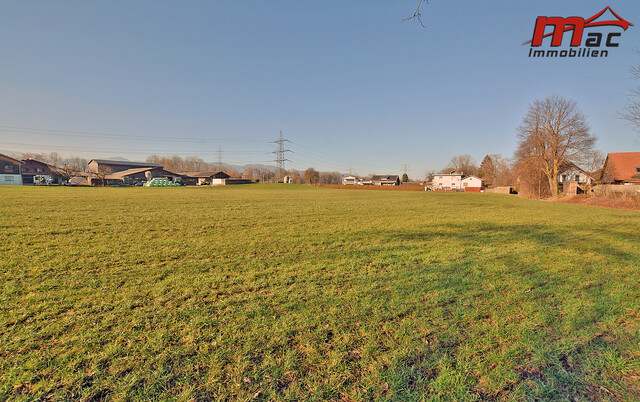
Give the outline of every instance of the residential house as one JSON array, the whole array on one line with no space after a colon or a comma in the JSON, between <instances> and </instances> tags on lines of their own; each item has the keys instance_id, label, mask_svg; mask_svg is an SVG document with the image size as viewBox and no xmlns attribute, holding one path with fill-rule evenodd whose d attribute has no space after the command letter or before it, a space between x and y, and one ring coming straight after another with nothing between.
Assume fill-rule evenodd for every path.
<instances>
[{"instance_id":1,"label":"residential house","mask_svg":"<svg viewBox=\"0 0 640 402\"><path fill-rule=\"evenodd\" d=\"M396 186L400 185L400 179L398 175L374 175L371 180L371 181L373 185L390 186Z\"/></svg>"},{"instance_id":2,"label":"residential house","mask_svg":"<svg viewBox=\"0 0 640 402\"><path fill-rule=\"evenodd\" d=\"M363 184L363 180L362 179L355 176L347 176L342 178L342 185L361 185Z\"/></svg>"},{"instance_id":3,"label":"residential house","mask_svg":"<svg viewBox=\"0 0 640 402\"><path fill-rule=\"evenodd\" d=\"M572 163L567 163L559 167L558 184L562 186L564 193L576 195L575 194L586 192L589 187L593 184L594 178L587 172Z\"/></svg>"},{"instance_id":4,"label":"residential house","mask_svg":"<svg viewBox=\"0 0 640 402\"><path fill-rule=\"evenodd\" d=\"M640 152L625 152L623 153L609 153L605 161L599 180L606 184L640 184Z\"/></svg>"},{"instance_id":5,"label":"residential house","mask_svg":"<svg viewBox=\"0 0 640 402\"><path fill-rule=\"evenodd\" d=\"M22 165L22 161L15 159L3 154L0 154L0 185L21 185L22 183L21 169Z\"/></svg>"},{"instance_id":6,"label":"residential house","mask_svg":"<svg viewBox=\"0 0 640 402\"><path fill-rule=\"evenodd\" d=\"M463 173L453 171L447 174L441 173L435 174L432 181L432 190L459 190L463 189L462 181L465 176Z\"/></svg>"},{"instance_id":7,"label":"residential house","mask_svg":"<svg viewBox=\"0 0 640 402\"><path fill-rule=\"evenodd\" d=\"M579 186L580 185L584 185L589 186L593 184L594 178L587 172L572 163L568 163L563 165L559 168L558 183L562 185L564 182L573 181L577 182Z\"/></svg>"}]
</instances>

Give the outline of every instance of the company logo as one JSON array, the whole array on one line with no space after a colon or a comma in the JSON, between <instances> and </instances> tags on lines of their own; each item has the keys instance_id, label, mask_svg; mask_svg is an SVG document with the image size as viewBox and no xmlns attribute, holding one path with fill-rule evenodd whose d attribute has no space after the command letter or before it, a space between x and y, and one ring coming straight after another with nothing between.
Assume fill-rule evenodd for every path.
<instances>
[{"instance_id":1,"label":"company logo","mask_svg":"<svg viewBox=\"0 0 640 402\"><path fill-rule=\"evenodd\" d=\"M620 46L618 39L621 35L620 31L606 32L586 32L586 38L583 42L585 29L609 27L620 28L624 31L633 24L623 19L608 6L601 11L588 19L576 16L568 17L553 17L539 16L536 20L532 39L522 45L531 44L528 57L608 57L609 49ZM554 49L561 46L568 32L572 33L569 49L562 50ZM551 37L550 43L546 42L552 49L544 50L536 50L543 45L544 39ZM604 14L608 11L614 19L605 19ZM548 27L552 28L550 32L546 32Z\"/></svg>"}]
</instances>

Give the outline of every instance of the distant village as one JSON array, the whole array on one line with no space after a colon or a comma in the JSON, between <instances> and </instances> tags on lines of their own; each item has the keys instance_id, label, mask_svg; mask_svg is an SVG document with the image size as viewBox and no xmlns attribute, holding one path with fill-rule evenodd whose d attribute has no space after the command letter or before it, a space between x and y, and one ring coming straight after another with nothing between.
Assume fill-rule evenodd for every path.
<instances>
[{"instance_id":1,"label":"distant village","mask_svg":"<svg viewBox=\"0 0 640 402\"><path fill-rule=\"evenodd\" d=\"M144 162L115 159L93 159L89 161L76 157L64 159L55 154L0 155L0 185L56 185L87 186L212 186L271 182L342 186L346 188L357 188L361 186L410 186L417 190L436 191L516 193L526 188L535 194L537 179L539 191L543 190L543 178L527 177L497 155L487 155L478 168L468 154L454 157L448 167L439 172L429 172L423 180L411 180L407 174L373 174L363 177L332 172L320 172L312 168L303 171L247 167L240 173L221 165L215 166L195 157L188 158L151 156ZM640 152L608 153L600 168L590 171L571 163L566 163L558 169L557 181L560 191L566 194L577 194L600 190L640 193ZM546 194L539 193L536 198L543 198Z\"/></svg>"}]
</instances>

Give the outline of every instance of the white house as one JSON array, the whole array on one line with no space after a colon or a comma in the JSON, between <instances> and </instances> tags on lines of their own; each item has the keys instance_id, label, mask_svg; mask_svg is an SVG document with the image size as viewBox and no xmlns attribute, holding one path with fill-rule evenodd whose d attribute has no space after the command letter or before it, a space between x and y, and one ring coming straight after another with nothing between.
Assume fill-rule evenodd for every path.
<instances>
[{"instance_id":1,"label":"white house","mask_svg":"<svg viewBox=\"0 0 640 402\"><path fill-rule=\"evenodd\" d=\"M578 185L591 185L594 179L586 172L572 163L570 163L560 167L560 171L558 175L558 182L561 186L565 182L574 181L578 183Z\"/></svg>"},{"instance_id":2,"label":"white house","mask_svg":"<svg viewBox=\"0 0 640 402\"><path fill-rule=\"evenodd\" d=\"M471 191L471 189L478 189L474 191L479 191L483 187L483 183L481 179L475 176L468 176L463 179L462 180L462 186L465 190L466 191Z\"/></svg>"},{"instance_id":3,"label":"white house","mask_svg":"<svg viewBox=\"0 0 640 402\"><path fill-rule=\"evenodd\" d=\"M362 183L362 179L354 176L349 176L342 178L342 184L345 185L361 185Z\"/></svg>"},{"instance_id":4,"label":"white house","mask_svg":"<svg viewBox=\"0 0 640 402\"><path fill-rule=\"evenodd\" d=\"M463 177L464 179L464 174L460 173L452 173L446 174L441 173L434 175L432 187L435 190L457 190L463 188L462 183Z\"/></svg>"}]
</instances>

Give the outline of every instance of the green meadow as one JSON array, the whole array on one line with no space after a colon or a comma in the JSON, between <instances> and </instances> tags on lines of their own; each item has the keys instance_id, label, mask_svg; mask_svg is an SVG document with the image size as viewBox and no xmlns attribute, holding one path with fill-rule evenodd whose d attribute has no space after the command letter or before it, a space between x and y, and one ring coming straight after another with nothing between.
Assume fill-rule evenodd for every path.
<instances>
[{"instance_id":1,"label":"green meadow","mask_svg":"<svg viewBox=\"0 0 640 402\"><path fill-rule=\"evenodd\" d=\"M0 400L138 400L142 399L215 400L640 400L640 213L523 199L508 195L323 189L292 185L250 185L208 188L76 188L0 187Z\"/></svg>"}]
</instances>

